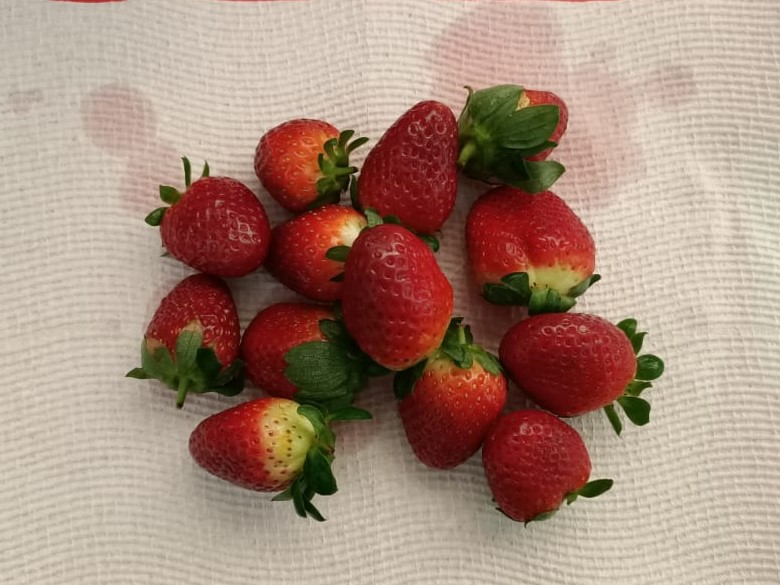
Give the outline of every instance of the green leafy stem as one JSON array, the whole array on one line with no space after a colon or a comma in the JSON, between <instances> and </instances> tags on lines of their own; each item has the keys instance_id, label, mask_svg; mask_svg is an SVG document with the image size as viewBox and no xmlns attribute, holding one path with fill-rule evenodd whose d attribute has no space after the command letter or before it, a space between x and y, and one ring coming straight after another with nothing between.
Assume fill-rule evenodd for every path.
<instances>
[{"instance_id":1,"label":"green leafy stem","mask_svg":"<svg viewBox=\"0 0 780 585\"><path fill-rule=\"evenodd\" d=\"M337 313L337 319L324 319L319 322L319 328L327 340L303 343L289 350L285 355L286 367L285 376L297 389L294 399L299 402L314 405L329 411L336 411L352 404L357 392L367 384L369 378L388 374L389 370L378 364L363 352L348 333Z\"/></svg>"},{"instance_id":2,"label":"green leafy stem","mask_svg":"<svg viewBox=\"0 0 780 585\"><path fill-rule=\"evenodd\" d=\"M550 139L558 124L561 110L555 105L530 106L519 108L519 102L524 90L520 85L500 85L477 91L467 86L468 97L458 122L459 154L458 165L467 176L490 183L499 183L511 185L530 193L538 193L548 190L565 171L563 165L554 161L531 161L527 159L558 145Z\"/></svg>"},{"instance_id":3,"label":"green leafy stem","mask_svg":"<svg viewBox=\"0 0 780 585\"><path fill-rule=\"evenodd\" d=\"M129 371L125 376L138 379L158 379L177 392L176 403L177 407L182 407L188 394L212 392L227 396L235 396L244 389L244 363L237 359L227 367L223 367L212 348L203 346L203 336L201 331L185 329L177 336L175 358L165 346L159 346L150 352L146 338L142 343L141 351L142 365Z\"/></svg>"},{"instance_id":4,"label":"green leafy stem","mask_svg":"<svg viewBox=\"0 0 780 585\"><path fill-rule=\"evenodd\" d=\"M292 501L296 512L302 518L310 517L321 522L326 519L312 502L315 495L329 496L335 494L338 489L336 480L332 470L336 439L330 424L335 421L366 420L372 418L371 414L364 410L353 406L344 406L330 413L310 404L301 404L296 412L310 421L314 429L316 439L307 452L302 471L286 490L276 495L272 501Z\"/></svg>"},{"instance_id":5,"label":"green leafy stem","mask_svg":"<svg viewBox=\"0 0 780 585\"><path fill-rule=\"evenodd\" d=\"M394 394L398 400L402 400L414 391L414 387L422 376L429 361L439 359L450 359L458 368L466 370L471 369L475 362L479 364L488 372L494 375L501 375L501 367L497 357L490 353L480 346L474 343L472 334L469 325L463 325L463 317L454 317L451 321L443 340L438 349L428 358L424 359L413 366L395 374L393 382L393 388Z\"/></svg>"},{"instance_id":6,"label":"green leafy stem","mask_svg":"<svg viewBox=\"0 0 780 585\"><path fill-rule=\"evenodd\" d=\"M617 326L624 332L631 342L636 358L637 365L635 377L626 387L623 394L616 401L630 421L637 426L642 426L648 424L650 417L651 405L641 395L643 391L652 387L652 382L660 377L664 371L664 362L657 356L650 354L638 355L642 348L646 332L637 332L637 319L630 318L619 322ZM616 434L621 435L623 425L614 403L603 408Z\"/></svg>"},{"instance_id":7,"label":"green leafy stem","mask_svg":"<svg viewBox=\"0 0 780 585\"><path fill-rule=\"evenodd\" d=\"M307 209L313 209L327 204L340 202L341 194L349 188L351 177L358 171L357 167L350 165L350 156L353 151L367 142L368 137L361 137L350 142L355 133L353 130L345 130L340 133L338 137L327 140L323 145L323 152L318 155L318 166L322 176L316 181L317 196Z\"/></svg>"},{"instance_id":8,"label":"green leafy stem","mask_svg":"<svg viewBox=\"0 0 780 585\"><path fill-rule=\"evenodd\" d=\"M554 312L566 312L576 304L576 299L602 278L599 274L594 274L585 279L565 293L561 293L554 288L538 288L532 285L529 274L525 272L517 272L503 276L500 283L486 283L483 287L483 295L485 299L492 303L500 305L516 305L529 307L529 315Z\"/></svg>"},{"instance_id":9,"label":"green leafy stem","mask_svg":"<svg viewBox=\"0 0 780 585\"><path fill-rule=\"evenodd\" d=\"M168 205L173 205L179 202L183 194L179 190L174 187L166 185L159 185L159 195L161 200ZM148 225L155 227L160 226L168 207L164 206L154 210L146 216L145 221ZM191 174L191 163L187 157L182 157L185 179L185 189L187 189L192 185ZM201 178L209 177L210 171L208 163L204 161L204 165L200 177Z\"/></svg>"}]
</instances>

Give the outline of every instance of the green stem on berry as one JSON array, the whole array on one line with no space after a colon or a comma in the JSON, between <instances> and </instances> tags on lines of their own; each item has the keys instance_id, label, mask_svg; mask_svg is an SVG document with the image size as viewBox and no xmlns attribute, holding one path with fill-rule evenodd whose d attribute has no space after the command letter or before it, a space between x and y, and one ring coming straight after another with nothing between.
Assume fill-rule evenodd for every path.
<instances>
[{"instance_id":1,"label":"green stem on berry","mask_svg":"<svg viewBox=\"0 0 780 585\"><path fill-rule=\"evenodd\" d=\"M457 163L459 167L464 168L468 162L477 150L477 145L474 140L469 140L463 147L460 152Z\"/></svg>"},{"instance_id":2,"label":"green stem on berry","mask_svg":"<svg viewBox=\"0 0 780 585\"><path fill-rule=\"evenodd\" d=\"M623 426L614 406L615 405L611 403L604 407L604 412L606 413L607 417L615 432L618 436L621 434Z\"/></svg>"},{"instance_id":3,"label":"green stem on berry","mask_svg":"<svg viewBox=\"0 0 780 585\"><path fill-rule=\"evenodd\" d=\"M638 355L641 350L647 332L637 331L638 325L636 319L628 318L619 322L617 326L627 337L631 344L634 354L637 354L636 361L636 372L633 380L628 383L623 393L615 402L604 407L604 411L617 435L621 434L623 426L616 409L615 404L619 405L629 420L637 426L643 426L649 423L651 405L641 397L642 392L653 386L652 381L657 379L664 373L664 362L657 356L650 354Z\"/></svg>"},{"instance_id":4,"label":"green stem on berry","mask_svg":"<svg viewBox=\"0 0 780 585\"><path fill-rule=\"evenodd\" d=\"M178 408L182 408L186 398L189 387L190 380L186 377L182 377L179 382L177 391L176 406Z\"/></svg>"},{"instance_id":5,"label":"green stem on berry","mask_svg":"<svg viewBox=\"0 0 780 585\"><path fill-rule=\"evenodd\" d=\"M188 158L186 157L182 157L185 179L185 187L188 188L191 186L191 164Z\"/></svg>"}]
</instances>

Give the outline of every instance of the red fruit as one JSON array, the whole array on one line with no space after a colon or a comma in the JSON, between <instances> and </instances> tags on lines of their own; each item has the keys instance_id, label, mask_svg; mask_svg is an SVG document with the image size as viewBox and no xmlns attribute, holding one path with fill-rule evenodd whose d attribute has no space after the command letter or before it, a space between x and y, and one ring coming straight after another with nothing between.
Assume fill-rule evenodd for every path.
<instances>
[{"instance_id":1,"label":"red fruit","mask_svg":"<svg viewBox=\"0 0 780 585\"><path fill-rule=\"evenodd\" d=\"M147 216L146 221L149 225L160 226L163 245L171 256L199 271L221 277L238 277L251 273L261 266L267 254L271 235L269 223L263 206L254 194L242 183L228 177L209 177L207 164L201 177L190 185L190 162L184 158L186 192L180 194L174 187L160 186L160 196L163 201L170 204L168 208L160 207Z\"/></svg>"},{"instance_id":2,"label":"red fruit","mask_svg":"<svg viewBox=\"0 0 780 585\"><path fill-rule=\"evenodd\" d=\"M466 223L466 240L469 259L474 276L486 299L497 304L529 305L530 313L566 311L576 303L575 299L601 277L595 274L595 246L587 228L563 200L550 191L532 195L512 187L503 186L492 189L480 197L471 208Z\"/></svg>"},{"instance_id":3,"label":"red fruit","mask_svg":"<svg viewBox=\"0 0 780 585\"><path fill-rule=\"evenodd\" d=\"M241 342L241 356L245 363L247 376L258 387L274 397L292 398L299 389L284 376L287 365L285 355L290 349L311 341L325 341L326 337L320 329L320 321L324 319L334 319L332 311L324 307L302 303L278 303L265 308L256 315L247 328Z\"/></svg>"},{"instance_id":4,"label":"red fruit","mask_svg":"<svg viewBox=\"0 0 780 585\"><path fill-rule=\"evenodd\" d=\"M368 139L361 138L349 143L354 131L340 132L333 126L323 121L308 119L295 119L274 127L263 135L256 148L254 164L255 173L271 196L287 209L297 212L326 203L338 203L341 194L349 185L350 177L357 169L349 165L349 154Z\"/></svg>"},{"instance_id":5,"label":"red fruit","mask_svg":"<svg viewBox=\"0 0 780 585\"><path fill-rule=\"evenodd\" d=\"M369 377L387 374L386 370L376 364L364 354L349 336L343 324L329 308L303 303L278 303L260 311L248 326L241 343L241 356L245 360L248 374L253 383L272 395L317 405L329 411L337 410L352 403L356 392L364 387Z\"/></svg>"},{"instance_id":6,"label":"red fruit","mask_svg":"<svg viewBox=\"0 0 780 585\"><path fill-rule=\"evenodd\" d=\"M422 234L431 234L439 230L450 215L455 203L457 187L457 157L458 153L457 124L453 113L446 105L433 101L425 101L417 104L401 116L385 133L368 155L360 172L358 195L360 205L363 209L374 208L381 216L392 215L397 216L403 224Z\"/></svg>"},{"instance_id":7,"label":"red fruit","mask_svg":"<svg viewBox=\"0 0 780 585\"><path fill-rule=\"evenodd\" d=\"M342 308L346 328L363 351L382 366L392 370L403 370L415 364L429 355L440 345L448 326L453 309L453 291L451 285L439 267L431 250L418 238L408 230L398 225L382 224L364 231L356 240L345 262Z\"/></svg>"},{"instance_id":8,"label":"red fruit","mask_svg":"<svg viewBox=\"0 0 780 585\"><path fill-rule=\"evenodd\" d=\"M568 123L568 109L565 103L559 96L552 92L526 89L525 88L521 95L517 110L530 106L552 105L559 107L559 116L557 125L549 138L550 141L558 144L567 129ZM530 161L538 161L545 160L551 153L554 148L549 148L540 153L527 158Z\"/></svg>"},{"instance_id":9,"label":"red fruit","mask_svg":"<svg viewBox=\"0 0 780 585\"><path fill-rule=\"evenodd\" d=\"M177 391L177 406L182 406L188 392L201 393L211 391L231 396L243 390L243 364L237 360L239 345L239 321L235 305L229 289L220 279L203 274L197 274L186 278L174 287L161 302L148 327L142 345L142 367L129 371L128 376L143 379L159 379Z\"/></svg>"},{"instance_id":10,"label":"red fruit","mask_svg":"<svg viewBox=\"0 0 780 585\"><path fill-rule=\"evenodd\" d=\"M408 371L397 374L394 389L399 402L399 410L408 441L419 460L430 467L445 469L454 467L466 461L479 449L489 429L500 413L506 401L506 382L496 358L475 344L467 327L460 326L460 319L454 319L441 348L425 361Z\"/></svg>"},{"instance_id":11,"label":"red fruit","mask_svg":"<svg viewBox=\"0 0 780 585\"><path fill-rule=\"evenodd\" d=\"M518 323L507 332L501 341L499 355L510 376L522 390L540 406L560 416L574 416L605 407L616 431L620 433L620 422L611 403L616 400L635 424L646 424L649 419L650 405L639 396L643 390L651 386L649 381L657 378L663 373L663 362L653 355L634 356L640 349L645 333L636 333L636 320L628 319L616 326L598 316L582 314L546 314L529 318Z\"/></svg>"},{"instance_id":12,"label":"red fruit","mask_svg":"<svg viewBox=\"0 0 780 585\"><path fill-rule=\"evenodd\" d=\"M548 518L559 508L564 499L570 504L579 496L594 497L612 488L612 480L598 480L588 483L591 470L591 462L585 445L577 432L554 416L538 410L519 410L504 416L497 421L485 441L482 452L483 465L492 495L500 510L513 520L528 522Z\"/></svg>"},{"instance_id":13,"label":"red fruit","mask_svg":"<svg viewBox=\"0 0 780 585\"><path fill-rule=\"evenodd\" d=\"M336 205L327 205L302 214L274 227L271 246L265 266L279 281L300 294L319 301L335 301L341 298L342 283L333 279L343 272L344 263L325 257L329 249L342 246L350 247L366 224L366 218L353 208Z\"/></svg>"},{"instance_id":14,"label":"red fruit","mask_svg":"<svg viewBox=\"0 0 780 585\"><path fill-rule=\"evenodd\" d=\"M274 499L292 499L298 514L304 517L309 515L318 520L324 519L310 501L314 494L331 495L337 491L336 481L330 469L336 442L328 421L361 417L354 412L327 418L318 409L281 398L264 398L244 403L214 415L201 422L190 435L189 450L194 460L209 473L242 487L257 491L274 491L287 490Z\"/></svg>"},{"instance_id":15,"label":"red fruit","mask_svg":"<svg viewBox=\"0 0 780 585\"><path fill-rule=\"evenodd\" d=\"M557 162L545 160L565 131L568 120L568 111L562 100L550 92L528 90L516 85L501 85L478 91L469 90L469 96L458 121L459 143L458 165L467 176L490 183L508 184L530 193L538 193L548 190L565 171L564 167Z\"/></svg>"}]
</instances>

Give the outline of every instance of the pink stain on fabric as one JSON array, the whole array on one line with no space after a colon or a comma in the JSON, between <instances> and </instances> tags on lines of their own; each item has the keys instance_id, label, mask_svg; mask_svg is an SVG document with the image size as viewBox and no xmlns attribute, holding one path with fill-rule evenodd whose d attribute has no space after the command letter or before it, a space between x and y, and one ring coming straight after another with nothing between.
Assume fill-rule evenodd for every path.
<instances>
[{"instance_id":1,"label":"pink stain on fabric","mask_svg":"<svg viewBox=\"0 0 780 585\"><path fill-rule=\"evenodd\" d=\"M553 190L577 206L579 201L598 206L607 205L623 186L641 179L646 172L645 157L635 137L639 106L648 109L666 107L657 92L646 91L660 75L665 85L676 84L676 94L684 96L695 92L691 70L670 65L664 74L652 69L625 74L615 71L613 64L620 48L599 40L586 48L587 58L574 67L563 50L567 32L560 24L553 9L538 2L485 2L454 21L437 40L431 58L434 72L433 95L460 111L465 98L464 85L480 88L503 83L513 83L533 89L551 90L561 96L569 107L569 127L553 157L567 166L567 172Z\"/></svg>"},{"instance_id":2,"label":"pink stain on fabric","mask_svg":"<svg viewBox=\"0 0 780 585\"><path fill-rule=\"evenodd\" d=\"M162 142L157 135L157 116L150 100L139 90L128 85L116 83L102 86L92 91L83 100L81 106L82 126L85 134L95 146L126 162L125 170L120 178L121 206L140 219L158 204L157 195L159 185L171 181L171 170L178 168L178 161L181 155L173 147Z\"/></svg>"},{"instance_id":3,"label":"pink stain on fabric","mask_svg":"<svg viewBox=\"0 0 780 585\"><path fill-rule=\"evenodd\" d=\"M635 137L641 111L667 107L656 93L646 91L661 75L664 85L674 83L680 86L683 94L695 91L689 70L670 66L662 73L652 67L627 74L616 71L613 64L619 49L597 39L587 46L587 56L574 62L564 48L567 32L558 20L552 6L537 2L482 3L455 20L436 41L430 57L433 74L431 94L460 112L466 97L465 85L480 88L506 83L553 91L563 98L569 109L569 128L552 157L567 166L567 172L552 189L578 210L608 206L624 186L640 180L647 172L644 154ZM505 307L495 307L481 301L475 284L470 279L467 291L456 292L456 307L468 307L477 311L471 317L475 338L499 340L508 320L521 318L521 314L508 315ZM444 238L455 248L464 249L463 222L474 199L491 187L482 183L461 178L457 205L452 220L444 227Z\"/></svg>"}]
</instances>

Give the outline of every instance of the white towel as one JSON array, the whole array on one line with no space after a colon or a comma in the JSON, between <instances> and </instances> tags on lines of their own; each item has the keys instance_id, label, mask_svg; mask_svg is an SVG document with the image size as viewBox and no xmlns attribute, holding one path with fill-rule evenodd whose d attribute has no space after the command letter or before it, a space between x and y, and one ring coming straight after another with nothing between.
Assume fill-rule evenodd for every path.
<instances>
[{"instance_id":1,"label":"white towel","mask_svg":"<svg viewBox=\"0 0 780 585\"><path fill-rule=\"evenodd\" d=\"M678 0L575 3L518 1L310 0L291 2L145 2L89 3L0 1L0 218L0 364L3 370L0 433L0 583L17 585L81 584L228 585L270 584L613 585L767 584L780 582L780 79L780 7L776 0ZM415 460L405 440L388 383L376 383L360 399L376 420L341 426L335 467L340 491L316 502L329 520L323 524L299 520L290 506L215 479L192 463L186 441L197 422L237 400L193 395L181 412L161 384L127 379L123 374L138 363L141 336L162 294L191 270L161 255L159 234L141 220L156 205L158 183L181 184L180 155L246 182L262 199L274 224L288 216L261 188L252 171L253 150L263 131L291 117L320 117L375 139L407 108L421 99L440 99L460 111L466 84L480 87L507 82L554 90L570 104L570 128L555 156L569 169L555 188L592 228L602 278L576 308L616 320L633 315L649 333L645 348L664 357L668 371L647 395L653 406L651 424L614 436L601 412L571 421L590 447L594 477L612 477L615 488L595 501L580 500L548 522L523 527L494 510L478 456L451 472L430 471ZM462 230L469 203L484 187L463 181L457 209L443 231L439 259L455 287L457 309L491 350L518 312L487 306L469 286ZM262 306L295 296L263 272L231 282L244 326Z\"/></svg>"}]
</instances>

